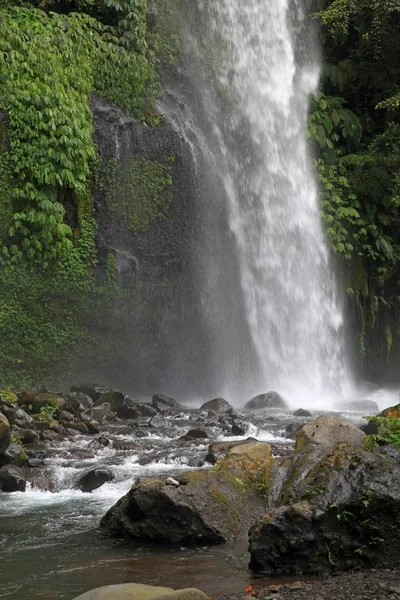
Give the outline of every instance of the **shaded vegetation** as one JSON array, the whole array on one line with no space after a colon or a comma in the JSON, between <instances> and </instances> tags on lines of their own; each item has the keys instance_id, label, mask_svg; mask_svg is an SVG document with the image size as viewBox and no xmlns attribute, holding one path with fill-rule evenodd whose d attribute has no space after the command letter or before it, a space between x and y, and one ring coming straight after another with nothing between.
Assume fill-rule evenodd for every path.
<instances>
[{"instance_id":1,"label":"shaded vegetation","mask_svg":"<svg viewBox=\"0 0 400 600\"><path fill-rule=\"evenodd\" d=\"M315 17L321 30L324 58L323 91L312 103L309 134L317 156L316 167L321 186L323 215L331 248L341 257L346 287L358 314L359 352L369 374L388 359L393 345L399 353L400 315L400 44L398 34L400 27L400 4L391 0L316 0L315 4ZM393 356L394 372L396 360Z\"/></svg>"}]
</instances>

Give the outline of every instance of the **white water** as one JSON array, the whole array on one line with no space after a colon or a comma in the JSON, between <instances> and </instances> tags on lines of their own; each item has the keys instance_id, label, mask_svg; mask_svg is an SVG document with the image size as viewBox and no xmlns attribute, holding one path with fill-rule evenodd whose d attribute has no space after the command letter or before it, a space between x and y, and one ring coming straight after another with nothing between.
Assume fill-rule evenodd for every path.
<instances>
[{"instance_id":1,"label":"white water","mask_svg":"<svg viewBox=\"0 0 400 600\"><path fill-rule=\"evenodd\" d=\"M248 395L274 389L296 403L322 405L348 393L350 378L347 366L348 360L343 339L343 313L325 241L319 213L317 187L306 142L307 115L310 95L317 92L319 75L318 52L303 12L301 0L275 0L271 2L260 0L220 0L211 3L204 0L197 0L198 20L187 26L185 46L192 55L186 70L198 90L202 105L203 130L213 152L213 166L223 181L228 201L229 226L235 238L242 290L232 291L244 295L245 315L254 348L252 373L239 372L225 387L227 397L234 397L238 380L246 379Z\"/></svg>"}]
</instances>

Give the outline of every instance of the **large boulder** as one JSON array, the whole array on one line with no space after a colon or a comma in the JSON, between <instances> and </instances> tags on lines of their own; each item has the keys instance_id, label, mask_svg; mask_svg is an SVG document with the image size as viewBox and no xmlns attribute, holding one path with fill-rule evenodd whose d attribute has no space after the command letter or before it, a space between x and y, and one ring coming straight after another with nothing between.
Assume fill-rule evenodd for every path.
<instances>
[{"instance_id":1,"label":"large boulder","mask_svg":"<svg viewBox=\"0 0 400 600\"><path fill-rule=\"evenodd\" d=\"M186 472L174 477L181 485L166 485L166 478L155 478L143 479L137 484L106 513L101 522L101 530L104 534L132 538L140 542L152 542L170 544L200 545L221 543L233 538L245 535L249 527L265 509L265 495L272 463L271 449L268 444L257 442L231 448L226 457L217 463L214 469L204 471Z\"/></svg>"},{"instance_id":2,"label":"large boulder","mask_svg":"<svg viewBox=\"0 0 400 600\"><path fill-rule=\"evenodd\" d=\"M271 509L250 531L250 566L253 570L279 574L319 574L339 570L373 567L390 567L400 560L399 532L400 488L400 462L346 443L340 443L311 470L297 488L294 501Z\"/></svg>"},{"instance_id":3,"label":"large boulder","mask_svg":"<svg viewBox=\"0 0 400 600\"><path fill-rule=\"evenodd\" d=\"M0 413L0 454L2 454L6 451L10 444L11 440L10 424L6 416Z\"/></svg>"},{"instance_id":4,"label":"large boulder","mask_svg":"<svg viewBox=\"0 0 400 600\"><path fill-rule=\"evenodd\" d=\"M105 483L114 480L114 475L110 470L106 468L97 468L89 471L80 476L78 480L74 487L86 493L90 493L101 486Z\"/></svg>"},{"instance_id":5,"label":"large boulder","mask_svg":"<svg viewBox=\"0 0 400 600\"><path fill-rule=\"evenodd\" d=\"M17 466L13 465L8 465L0 467L0 490L4 492L15 492L17 491L24 492L26 488L26 483L25 474L23 469Z\"/></svg>"},{"instance_id":6,"label":"large boulder","mask_svg":"<svg viewBox=\"0 0 400 600\"><path fill-rule=\"evenodd\" d=\"M111 407L109 403L105 402L97 406L93 406L91 410L90 417L96 421L100 423L102 423L105 418L111 411Z\"/></svg>"},{"instance_id":7,"label":"large boulder","mask_svg":"<svg viewBox=\"0 0 400 600\"><path fill-rule=\"evenodd\" d=\"M379 413L379 408L376 402L371 400L362 399L358 400L352 400L342 401L336 404L335 407L336 409L344 411L350 411L359 412L370 415Z\"/></svg>"},{"instance_id":8,"label":"large boulder","mask_svg":"<svg viewBox=\"0 0 400 600\"><path fill-rule=\"evenodd\" d=\"M245 410L255 410L278 409L287 409L288 407L286 401L277 393L273 391L267 393L258 395L253 398L246 403L244 407Z\"/></svg>"},{"instance_id":9,"label":"large boulder","mask_svg":"<svg viewBox=\"0 0 400 600\"><path fill-rule=\"evenodd\" d=\"M132 583L105 586L86 592L73 600L168 600L208 600L208 596L196 589L183 589L174 592L171 588L150 586Z\"/></svg>"},{"instance_id":10,"label":"large boulder","mask_svg":"<svg viewBox=\"0 0 400 600\"><path fill-rule=\"evenodd\" d=\"M229 404L229 402L222 398L216 398L214 399L209 401L203 404L200 408L200 410L205 411L211 411L219 413L220 412L225 412L233 407Z\"/></svg>"}]
</instances>

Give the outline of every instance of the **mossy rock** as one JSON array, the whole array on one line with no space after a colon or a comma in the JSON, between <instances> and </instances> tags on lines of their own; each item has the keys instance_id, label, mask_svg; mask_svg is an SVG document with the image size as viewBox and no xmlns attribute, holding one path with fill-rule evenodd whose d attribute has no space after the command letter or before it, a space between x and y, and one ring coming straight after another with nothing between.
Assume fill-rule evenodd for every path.
<instances>
[{"instance_id":1,"label":"mossy rock","mask_svg":"<svg viewBox=\"0 0 400 600\"><path fill-rule=\"evenodd\" d=\"M28 457L25 451L22 446L12 441L9 446L5 452L0 456L0 466L7 465L5 464L10 464L18 466L22 466L28 461Z\"/></svg>"},{"instance_id":2,"label":"mossy rock","mask_svg":"<svg viewBox=\"0 0 400 600\"><path fill-rule=\"evenodd\" d=\"M18 399L18 404L26 410L32 413L39 413L43 409L47 408L55 410L60 411L64 409L66 404L66 400L61 396L56 394L46 393L41 394L29 398L29 400L24 397Z\"/></svg>"},{"instance_id":3,"label":"mossy rock","mask_svg":"<svg viewBox=\"0 0 400 600\"><path fill-rule=\"evenodd\" d=\"M123 393L117 390L109 390L101 395L94 403L94 408L104 403L108 403L111 407L111 412L116 412L124 406L125 397Z\"/></svg>"},{"instance_id":4,"label":"mossy rock","mask_svg":"<svg viewBox=\"0 0 400 600\"><path fill-rule=\"evenodd\" d=\"M18 401L16 394L9 390L0 390L0 402L3 401L3 402L12 403L17 403Z\"/></svg>"},{"instance_id":5,"label":"mossy rock","mask_svg":"<svg viewBox=\"0 0 400 600\"><path fill-rule=\"evenodd\" d=\"M400 403L396 405L392 406L385 409L377 416L381 417L389 417L400 418Z\"/></svg>"},{"instance_id":6,"label":"mossy rock","mask_svg":"<svg viewBox=\"0 0 400 600\"><path fill-rule=\"evenodd\" d=\"M197 545L222 543L228 540L246 536L249 527L264 509L268 475L272 464L271 450L268 444L249 444L247 449L240 445L241 453L233 453L210 470L184 472L176 476L179 486L167 485L166 479L161 477L144 479L137 484L109 510L101 522L101 529L104 534L125 537L130 537L142 542ZM262 489L260 493L259 481Z\"/></svg>"},{"instance_id":7,"label":"mossy rock","mask_svg":"<svg viewBox=\"0 0 400 600\"><path fill-rule=\"evenodd\" d=\"M71 422L65 421L61 424L67 429L72 429L77 431L80 433L85 435L89 434L89 428L86 423L80 422Z\"/></svg>"},{"instance_id":8,"label":"mossy rock","mask_svg":"<svg viewBox=\"0 0 400 600\"><path fill-rule=\"evenodd\" d=\"M10 445L11 439L10 425L8 420L6 416L0 413L0 454L4 453Z\"/></svg>"}]
</instances>

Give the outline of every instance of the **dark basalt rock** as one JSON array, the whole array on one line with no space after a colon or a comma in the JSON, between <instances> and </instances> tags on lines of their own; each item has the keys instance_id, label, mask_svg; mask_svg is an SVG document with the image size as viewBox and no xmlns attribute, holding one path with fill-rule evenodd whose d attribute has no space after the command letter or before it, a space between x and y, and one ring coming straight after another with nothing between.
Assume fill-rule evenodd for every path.
<instances>
[{"instance_id":1,"label":"dark basalt rock","mask_svg":"<svg viewBox=\"0 0 400 600\"><path fill-rule=\"evenodd\" d=\"M225 412L230 409L232 409L232 406L225 399L221 398L216 398L214 399L209 401L203 404L200 408L200 410L205 411L212 411L217 413L220 412Z\"/></svg>"},{"instance_id":2,"label":"dark basalt rock","mask_svg":"<svg viewBox=\"0 0 400 600\"><path fill-rule=\"evenodd\" d=\"M293 412L294 417L295 416L304 417L311 417L312 415L309 411L301 408Z\"/></svg>"},{"instance_id":3,"label":"dark basalt rock","mask_svg":"<svg viewBox=\"0 0 400 600\"><path fill-rule=\"evenodd\" d=\"M287 404L283 398L277 393L273 391L267 393L258 395L247 402L244 407L245 410L257 410L274 409L278 408L285 409L287 408Z\"/></svg>"},{"instance_id":4,"label":"dark basalt rock","mask_svg":"<svg viewBox=\"0 0 400 600\"><path fill-rule=\"evenodd\" d=\"M99 399L101 395L107 392L110 389L101 385L96 384L92 384L88 383L90 384L86 384L76 385L71 387L71 392L82 393L90 397L94 402Z\"/></svg>"},{"instance_id":5,"label":"dark basalt rock","mask_svg":"<svg viewBox=\"0 0 400 600\"><path fill-rule=\"evenodd\" d=\"M269 509L263 518L250 531L250 566L255 571L262 571L278 574L318 574L355 568L386 567L396 563L400 557L400 545L395 541L400 505L400 462L399 453L384 455L377 451L372 452L365 449L365 435L353 424L340 417L324 415L302 427L297 437L294 456L275 460L271 476Z\"/></svg>"},{"instance_id":6,"label":"dark basalt rock","mask_svg":"<svg viewBox=\"0 0 400 600\"><path fill-rule=\"evenodd\" d=\"M152 399L152 405L158 412L163 413L168 411L172 409L177 410L182 410L182 405L177 401L173 398L162 394L155 394Z\"/></svg>"},{"instance_id":7,"label":"dark basalt rock","mask_svg":"<svg viewBox=\"0 0 400 600\"><path fill-rule=\"evenodd\" d=\"M81 476L76 483L75 487L86 493L90 493L105 483L113 480L114 476L111 471L105 468L98 468L89 471Z\"/></svg>"},{"instance_id":8,"label":"dark basalt rock","mask_svg":"<svg viewBox=\"0 0 400 600\"><path fill-rule=\"evenodd\" d=\"M24 492L26 488L26 484L25 473L23 469L15 465L5 465L0 468L0 490L4 492L15 492L17 491Z\"/></svg>"},{"instance_id":9,"label":"dark basalt rock","mask_svg":"<svg viewBox=\"0 0 400 600\"><path fill-rule=\"evenodd\" d=\"M250 525L263 509L264 500L254 483L267 484L272 461L270 445L262 443L251 443L231 448L228 457L218 464L219 469L180 473L176 478L177 482L184 481L184 486L165 485L165 478L155 478L143 479L138 483L105 514L100 525L101 532L108 535L132 538L139 542L150 542L172 544L217 544L233 538L243 536Z\"/></svg>"}]
</instances>

